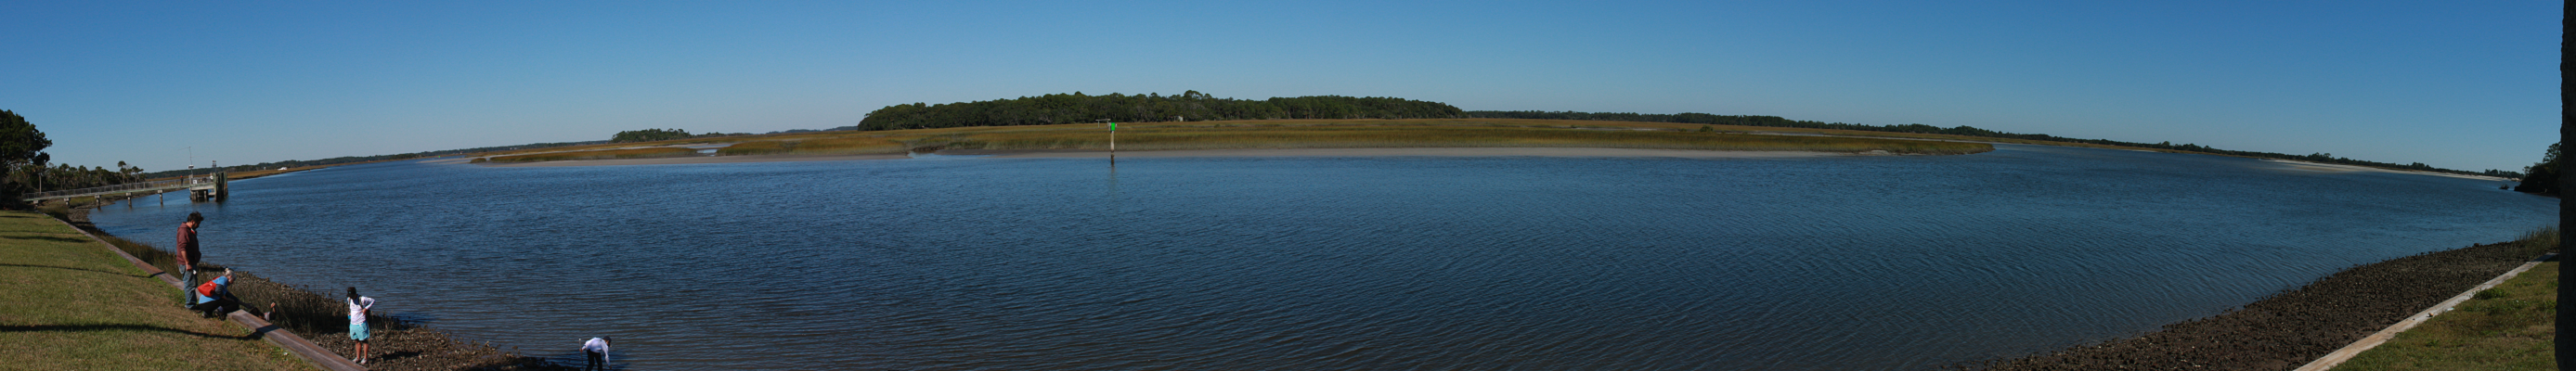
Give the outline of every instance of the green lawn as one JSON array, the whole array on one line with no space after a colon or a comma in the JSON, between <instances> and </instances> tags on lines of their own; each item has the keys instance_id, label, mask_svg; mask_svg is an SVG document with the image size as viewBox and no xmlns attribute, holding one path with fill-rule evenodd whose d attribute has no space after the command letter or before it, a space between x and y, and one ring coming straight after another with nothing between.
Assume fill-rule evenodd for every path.
<instances>
[{"instance_id":1,"label":"green lawn","mask_svg":"<svg viewBox=\"0 0 2576 371\"><path fill-rule=\"evenodd\" d=\"M180 307L178 290L142 272L95 241L43 214L20 211L0 211L0 345L0 370L311 370L311 365L262 340L245 337L250 332L220 319L205 319Z\"/></svg>"},{"instance_id":2,"label":"green lawn","mask_svg":"<svg viewBox=\"0 0 2576 371\"><path fill-rule=\"evenodd\" d=\"M2335 370L2558 370L2553 358L2554 322L2559 262L2547 262L2539 265L2465 302L2421 325L2400 334L2390 341L2372 349L2339 366Z\"/></svg>"}]
</instances>

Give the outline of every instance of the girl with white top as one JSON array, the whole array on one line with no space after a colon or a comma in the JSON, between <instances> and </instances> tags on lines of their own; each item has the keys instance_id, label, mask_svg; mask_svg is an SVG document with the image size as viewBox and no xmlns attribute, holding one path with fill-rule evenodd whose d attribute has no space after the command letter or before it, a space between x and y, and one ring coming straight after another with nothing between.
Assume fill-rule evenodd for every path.
<instances>
[{"instance_id":1,"label":"girl with white top","mask_svg":"<svg viewBox=\"0 0 2576 371\"><path fill-rule=\"evenodd\" d=\"M354 287L349 287L347 294L348 313L350 324L350 337L355 343L352 355L354 361L361 364L366 363L369 333L366 321L376 300L369 297L360 296Z\"/></svg>"}]
</instances>

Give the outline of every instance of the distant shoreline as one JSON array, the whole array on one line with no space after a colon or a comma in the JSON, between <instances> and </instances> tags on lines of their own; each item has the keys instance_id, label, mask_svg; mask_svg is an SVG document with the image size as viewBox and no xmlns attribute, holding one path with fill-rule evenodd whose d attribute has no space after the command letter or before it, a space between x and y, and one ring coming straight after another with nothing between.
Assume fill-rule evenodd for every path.
<instances>
[{"instance_id":1,"label":"distant shoreline","mask_svg":"<svg viewBox=\"0 0 2576 371\"><path fill-rule=\"evenodd\" d=\"M2282 164L2302 170L2329 172L2370 171L2396 173L2405 173L2447 177L2479 180L2511 182L2515 180L2489 176L2406 170L2401 170L2352 165L2318 163L2302 161L2275 159L2258 159L2263 161Z\"/></svg>"},{"instance_id":2,"label":"distant shoreline","mask_svg":"<svg viewBox=\"0 0 2576 371\"><path fill-rule=\"evenodd\" d=\"M1884 155L1802 151L1737 151L1567 147L1437 147L1433 148L1325 148L1123 151L1114 155L1125 158L1260 157L1660 157L1709 159L1830 157L1835 156L1877 156ZM870 154L866 155L747 155L550 161L521 163L481 163L490 167L546 167L648 165L826 161L905 159L914 157L902 154ZM978 156L994 158L1110 158L1112 152L1091 150L943 150L932 153L941 156Z\"/></svg>"},{"instance_id":3,"label":"distant shoreline","mask_svg":"<svg viewBox=\"0 0 2576 371\"><path fill-rule=\"evenodd\" d=\"M1105 157L1112 148L1141 157L1272 156L1591 156L1744 157L1711 153L1766 152L1933 155L1970 154L1994 150L1991 144L1920 139L1823 135L1782 135L1695 124L1568 122L1557 120L1509 120L1412 119L1408 120L1274 120L1135 123L1110 131L1105 125L1085 124L962 127L859 132L833 132L679 139L480 154L469 162L511 163L678 158L685 160L592 162L596 164L716 163L848 159L849 155L964 154L1015 157ZM813 156L786 160L724 160L688 159L711 156ZM1602 153L1600 149L1639 149L1667 151ZM1302 150L1270 154L1267 150Z\"/></svg>"}]
</instances>

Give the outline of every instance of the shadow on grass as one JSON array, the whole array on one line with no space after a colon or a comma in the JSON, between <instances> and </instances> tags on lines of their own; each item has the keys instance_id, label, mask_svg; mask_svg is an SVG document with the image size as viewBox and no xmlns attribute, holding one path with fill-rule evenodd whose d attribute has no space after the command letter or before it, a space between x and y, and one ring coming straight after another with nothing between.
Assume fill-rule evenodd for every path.
<instances>
[{"instance_id":1,"label":"shadow on grass","mask_svg":"<svg viewBox=\"0 0 2576 371\"><path fill-rule=\"evenodd\" d=\"M118 272L114 272L92 269L41 265L13 264L0 263L0 267L19 267L46 268L83 271L110 274L126 277L143 277Z\"/></svg>"},{"instance_id":2,"label":"shadow on grass","mask_svg":"<svg viewBox=\"0 0 2576 371\"><path fill-rule=\"evenodd\" d=\"M16 325L0 326L0 333L15 332L80 332L117 330L170 332L197 336L202 338L243 340L258 339L257 335L234 336L210 334L164 327L143 325L121 324L88 324L84 325Z\"/></svg>"},{"instance_id":3,"label":"shadow on grass","mask_svg":"<svg viewBox=\"0 0 2576 371\"><path fill-rule=\"evenodd\" d=\"M22 240L37 240L61 242L72 243L88 243L89 239L83 238L57 237L46 236L0 236L0 238Z\"/></svg>"}]
</instances>

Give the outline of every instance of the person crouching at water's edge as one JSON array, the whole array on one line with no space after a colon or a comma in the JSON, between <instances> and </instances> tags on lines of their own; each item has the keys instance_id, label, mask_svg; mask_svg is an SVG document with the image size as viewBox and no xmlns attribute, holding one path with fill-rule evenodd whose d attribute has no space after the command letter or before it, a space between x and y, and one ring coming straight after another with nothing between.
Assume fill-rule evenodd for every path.
<instances>
[{"instance_id":1,"label":"person crouching at water's edge","mask_svg":"<svg viewBox=\"0 0 2576 371\"><path fill-rule=\"evenodd\" d=\"M607 337L588 339L581 348L586 356L586 364L582 370L607 370L609 363L608 354L611 340Z\"/></svg>"},{"instance_id":2,"label":"person crouching at water's edge","mask_svg":"<svg viewBox=\"0 0 2576 371\"><path fill-rule=\"evenodd\" d=\"M201 260L197 230L204 218L200 213L191 212L177 231L176 243L173 249L177 253L179 273L183 282L183 291L197 286L198 282L194 280L195 267ZM197 304L197 295L187 295L182 307L191 307Z\"/></svg>"},{"instance_id":3,"label":"person crouching at water's edge","mask_svg":"<svg viewBox=\"0 0 2576 371\"><path fill-rule=\"evenodd\" d=\"M199 311L202 317L213 318L227 314L234 310L238 309L239 301L229 293L229 286L232 281L232 271L228 268L219 276L202 285L196 287L192 293L197 304L190 309Z\"/></svg>"},{"instance_id":4,"label":"person crouching at water's edge","mask_svg":"<svg viewBox=\"0 0 2576 371\"><path fill-rule=\"evenodd\" d=\"M366 321L376 300L371 298L360 296L354 287L349 287L347 292L348 308L350 324L350 337L354 343L353 361L362 364L366 363L368 346L369 330Z\"/></svg>"}]
</instances>

